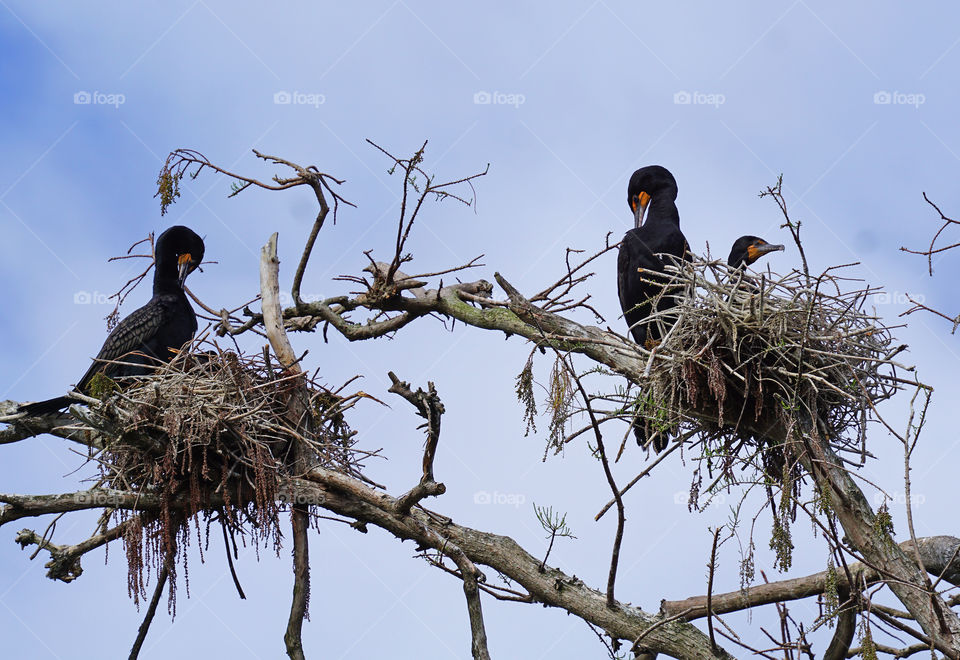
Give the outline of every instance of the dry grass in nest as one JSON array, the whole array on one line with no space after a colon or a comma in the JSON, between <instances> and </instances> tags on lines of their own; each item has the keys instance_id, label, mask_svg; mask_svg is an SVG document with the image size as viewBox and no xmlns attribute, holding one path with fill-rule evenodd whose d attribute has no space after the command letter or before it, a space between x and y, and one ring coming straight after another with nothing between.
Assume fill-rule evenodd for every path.
<instances>
[{"instance_id":1,"label":"dry grass in nest","mask_svg":"<svg viewBox=\"0 0 960 660\"><path fill-rule=\"evenodd\" d=\"M99 379L103 402L83 416L85 429L100 436L104 449L95 456L102 470L98 486L161 498L160 509L136 513L119 511L115 514L128 522L123 538L129 566L129 590L134 599L145 597L144 566L154 566L158 572L168 562L171 606L174 600L175 560L179 556L186 569L186 553L178 553L178 548L189 544L189 520L195 520L198 540L203 519L209 541L209 523L219 521L232 537L250 538L255 547L271 541L278 552L280 539L279 516L285 505L282 480L292 474L294 447L305 448L315 464L360 477L364 459L372 454L355 448L355 435L345 421L343 412L355 402L358 395L344 396L307 378L314 433L307 437L299 420L291 420L287 401L300 386L304 376L291 376L268 355L244 356L204 343L160 368L156 373L116 387L109 379Z\"/></svg>"},{"instance_id":2,"label":"dry grass in nest","mask_svg":"<svg viewBox=\"0 0 960 660\"><path fill-rule=\"evenodd\" d=\"M828 439L836 450L866 454L865 442L867 421L875 418L875 406L893 396L903 385L918 385L914 380L900 378L898 370L913 370L892 360L906 346L895 346L891 328L867 309L870 296L879 290L851 285L855 281L838 275L840 266L814 278L795 271L785 275L756 276L732 269L719 262L694 259L675 275L679 305L656 316L673 322L662 342L650 351L640 397L635 401L649 438L655 433L696 431L725 441L726 447L738 447L755 437L741 428L795 428L797 424Z\"/></svg>"}]
</instances>

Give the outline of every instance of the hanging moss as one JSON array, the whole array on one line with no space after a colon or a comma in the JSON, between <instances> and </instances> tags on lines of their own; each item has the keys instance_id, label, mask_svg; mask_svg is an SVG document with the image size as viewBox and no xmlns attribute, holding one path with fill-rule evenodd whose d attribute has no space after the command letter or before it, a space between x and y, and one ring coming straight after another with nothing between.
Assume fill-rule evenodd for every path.
<instances>
[{"instance_id":1,"label":"hanging moss","mask_svg":"<svg viewBox=\"0 0 960 660\"><path fill-rule=\"evenodd\" d=\"M524 437L528 436L531 431L536 432L535 420L537 415L537 410L536 401L533 389L533 353L531 353L524 367L516 379L515 391L518 399L525 407L523 416L523 420L525 424L525 430Z\"/></svg>"},{"instance_id":2,"label":"hanging moss","mask_svg":"<svg viewBox=\"0 0 960 660\"><path fill-rule=\"evenodd\" d=\"M878 660L877 650L876 645L872 637L872 633L869 624L865 618L861 620L859 629L860 657L864 660Z\"/></svg>"},{"instance_id":3,"label":"hanging moss","mask_svg":"<svg viewBox=\"0 0 960 660\"><path fill-rule=\"evenodd\" d=\"M876 513L873 524L873 531L877 539L889 545L893 544L892 538L895 533L892 518L887 504L885 501L880 507Z\"/></svg>"},{"instance_id":4,"label":"hanging moss","mask_svg":"<svg viewBox=\"0 0 960 660\"><path fill-rule=\"evenodd\" d=\"M839 610L840 603L839 601L838 576L834 562L832 557L828 557L824 593L824 616L827 620L828 627L833 628L835 619Z\"/></svg>"}]
</instances>

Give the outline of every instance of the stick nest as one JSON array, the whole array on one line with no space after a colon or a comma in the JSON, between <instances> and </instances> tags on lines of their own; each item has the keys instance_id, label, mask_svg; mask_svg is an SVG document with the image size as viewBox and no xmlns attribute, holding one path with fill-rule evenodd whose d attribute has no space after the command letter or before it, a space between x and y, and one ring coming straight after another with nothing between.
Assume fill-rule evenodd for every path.
<instances>
[{"instance_id":1,"label":"stick nest","mask_svg":"<svg viewBox=\"0 0 960 660\"><path fill-rule=\"evenodd\" d=\"M133 514L119 510L115 513L126 526L123 538L129 566L129 591L135 600L145 596L144 563L173 571L179 545L189 543L189 519L195 520L199 538L200 521L219 521L232 536L252 537L254 545L272 540L276 551L280 546L279 513L291 502L284 478L298 476L293 468L296 449L312 458L309 462L362 478L363 460L376 452L363 452L355 447L355 434L346 423L344 413L361 395L344 396L321 385L306 375L294 375L282 369L269 354L247 357L206 343L192 352L184 351L153 374L118 384L101 376L94 384L102 401L87 412L73 411L83 420L78 429L97 436L104 449L95 455L100 467L99 487L160 497L161 507ZM302 395L304 378L309 399L310 425L289 417L288 397ZM173 606L175 577L172 573L170 599ZM180 553L185 568L186 553ZM302 429L314 429L307 436Z\"/></svg>"},{"instance_id":2,"label":"stick nest","mask_svg":"<svg viewBox=\"0 0 960 660\"><path fill-rule=\"evenodd\" d=\"M726 440L728 447L757 438L741 430L741 421L749 420L751 428L808 426L802 430L822 434L838 450L865 452L866 423L876 417L876 407L906 385L919 386L915 379L903 379L898 372L913 370L892 360L906 346L894 346L893 329L868 310L868 299L879 290L849 285L857 280L841 277L835 267L814 278L793 270L789 275L758 276L729 268L720 262L695 259L673 273L674 286L660 294L677 296L678 306L650 317L663 326L663 342L651 348L639 398L634 401L635 410L650 439L657 433L699 432Z\"/></svg>"}]
</instances>

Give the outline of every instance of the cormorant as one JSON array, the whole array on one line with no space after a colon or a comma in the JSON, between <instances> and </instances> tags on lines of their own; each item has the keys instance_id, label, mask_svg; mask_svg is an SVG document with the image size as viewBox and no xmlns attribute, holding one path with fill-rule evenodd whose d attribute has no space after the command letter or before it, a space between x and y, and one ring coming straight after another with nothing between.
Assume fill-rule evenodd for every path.
<instances>
[{"instance_id":1,"label":"cormorant","mask_svg":"<svg viewBox=\"0 0 960 660\"><path fill-rule=\"evenodd\" d=\"M771 252L784 250L786 246L771 244L758 236L745 235L737 239L733 245L727 263L732 268L742 268L748 265L751 265L763 256Z\"/></svg>"},{"instance_id":2,"label":"cormorant","mask_svg":"<svg viewBox=\"0 0 960 660\"><path fill-rule=\"evenodd\" d=\"M648 348L661 339L661 325L670 326L669 320L662 318L649 323L642 322L653 313L654 300L662 293L655 304L656 311L660 313L677 305L676 296L663 291L670 277L665 274L665 265L670 262L676 265L689 258L688 244L679 226L679 215L675 202L678 192L677 184L672 174L663 166L646 166L635 171L629 181L627 194L628 204L635 217L635 227L625 234L618 254L618 292L623 312L634 339L639 344ZM637 416L632 424L638 445L644 446L647 441L643 420ZM657 453L666 447L668 440L667 431L660 431L652 440Z\"/></svg>"},{"instance_id":3,"label":"cormorant","mask_svg":"<svg viewBox=\"0 0 960 660\"><path fill-rule=\"evenodd\" d=\"M679 215L675 202L678 192L676 181L668 170L660 166L646 166L635 171L629 181L627 194L629 206L635 217L635 227L625 234L618 254L618 289L622 310L635 340L643 346L661 339L660 323L665 323L665 318L644 325L643 320L652 314L653 301L663 290L669 278L663 274L667 262L679 265L679 260L688 258L688 244L679 226ZM678 304L674 295L662 295L656 303L656 311L664 311Z\"/></svg>"},{"instance_id":4,"label":"cormorant","mask_svg":"<svg viewBox=\"0 0 960 660\"><path fill-rule=\"evenodd\" d=\"M93 363L76 385L76 391L84 392L93 377L100 372L111 378L150 374L158 364L170 361L181 347L192 338L198 327L195 313L183 289L185 278L200 265L204 255L204 241L194 232L185 226L173 226L162 233L155 243L155 268L152 299L123 319L108 336ZM51 399L21 406L19 411L34 415L57 412L74 401L65 395ZM113 360L124 364L111 364Z\"/></svg>"}]
</instances>

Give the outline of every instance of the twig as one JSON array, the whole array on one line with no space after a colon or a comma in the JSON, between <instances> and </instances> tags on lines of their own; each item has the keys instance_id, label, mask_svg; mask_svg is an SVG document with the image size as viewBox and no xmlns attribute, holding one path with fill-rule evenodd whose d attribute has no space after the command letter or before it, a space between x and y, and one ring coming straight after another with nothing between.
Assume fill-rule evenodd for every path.
<instances>
[{"instance_id":1,"label":"twig","mask_svg":"<svg viewBox=\"0 0 960 660\"><path fill-rule=\"evenodd\" d=\"M164 587L169 576L169 559L166 559L157 579L157 583L143 620L138 630L138 633L129 655L129 660L136 660L139 656L140 651L156 612L157 607Z\"/></svg>"},{"instance_id":2,"label":"twig","mask_svg":"<svg viewBox=\"0 0 960 660\"><path fill-rule=\"evenodd\" d=\"M566 368L574 380L582 397L594 431L599 454L607 481L614 495L618 510L617 528L612 550L607 585L607 607L613 608L615 604L614 590L619 558L625 523L625 511L621 496L612 474L606 454L598 421L592 408L589 397L579 377L566 357L562 356L557 352L558 358L562 360Z\"/></svg>"},{"instance_id":3,"label":"twig","mask_svg":"<svg viewBox=\"0 0 960 660\"><path fill-rule=\"evenodd\" d=\"M707 615L707 621L711 646L712 650L716 650L716 643L714 633L712 610L712 597L714 577L716 568L716 554L721 527L714 530L710 561L708 565L709 570L706 601Z\"/></svg>"}]
</instances>

